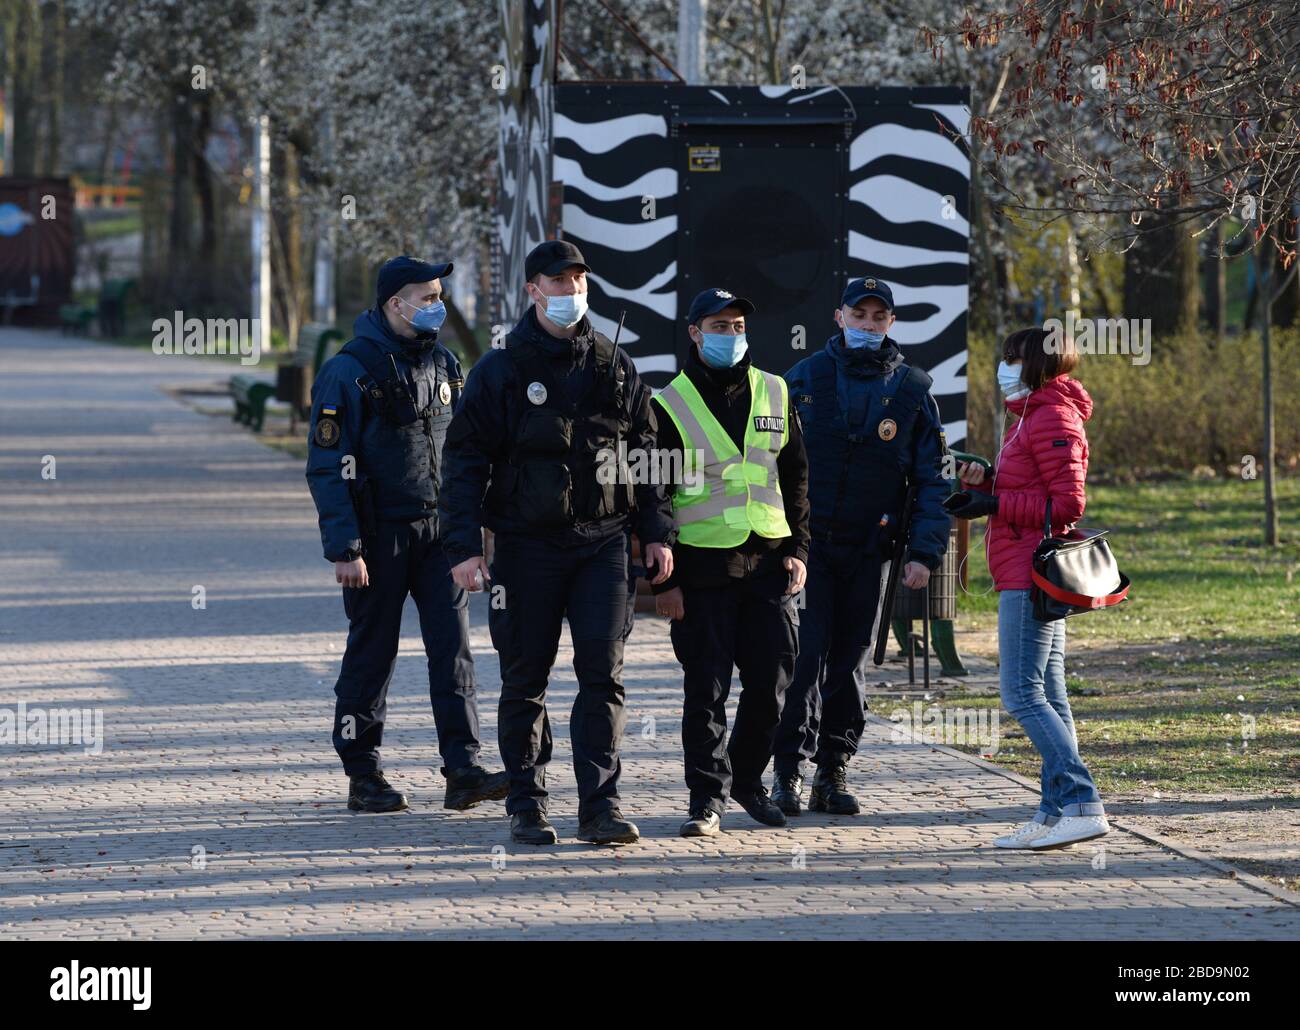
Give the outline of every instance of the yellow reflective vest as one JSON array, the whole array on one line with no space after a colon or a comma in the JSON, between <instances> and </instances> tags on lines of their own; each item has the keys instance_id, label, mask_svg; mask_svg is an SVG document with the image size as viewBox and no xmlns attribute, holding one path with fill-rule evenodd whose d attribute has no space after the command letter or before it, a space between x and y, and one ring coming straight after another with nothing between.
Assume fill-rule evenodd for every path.
<instances>
[{"instance_id":1,"label":"yellow reflective vest","mask_svg":"<svg viewBox=\"0 0 1300 1030\"><path fill-rule=\"evenodd\" d=\"M674 421L683 442L684 456L682 482L673 489L672 500L679 541L690 546L728 549L744 542L751 532L767 538L790 537L777 469L777 457L790 435L786 422L788 389L784 378L752 368L747 369L752 403L746 425L743 455L710 410L685 372L680 373L654 399Z\"/></svg>"}]
</instances>

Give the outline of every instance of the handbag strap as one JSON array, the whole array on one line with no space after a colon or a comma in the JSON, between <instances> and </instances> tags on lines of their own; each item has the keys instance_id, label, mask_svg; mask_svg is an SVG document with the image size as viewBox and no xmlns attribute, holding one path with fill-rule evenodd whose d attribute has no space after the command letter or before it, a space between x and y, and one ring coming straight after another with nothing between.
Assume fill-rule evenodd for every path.
<instances>
[{"instance_id":1,"label":"handbag strap","mask_svg":"<svg viewBox=\"0 0 1300 1030\"><path fill-rule=\"evenodd\" d=\"M1051 500L1050 493L1046 500L1045 512L1044 535L1044 539L1052 539L1051 522Z\"/></svg>"},{"instance_id":2,"label":"handbag strap","mask_svg":"<svg viewBox=\"0 0 1300 1030\"><path fill-rule=\"evenodd\" d=\"M1031 568L1031 576L1033 583L1049 596L1059 602L1077 607L1093 609L1112 606L1118 604L1126 598L1131 584L1121 572L1121 584L1119 589L1113 593L1096 597L1089 595L1070 592L1052 583L1035 568Z\"/></svg>"}]
</instances>

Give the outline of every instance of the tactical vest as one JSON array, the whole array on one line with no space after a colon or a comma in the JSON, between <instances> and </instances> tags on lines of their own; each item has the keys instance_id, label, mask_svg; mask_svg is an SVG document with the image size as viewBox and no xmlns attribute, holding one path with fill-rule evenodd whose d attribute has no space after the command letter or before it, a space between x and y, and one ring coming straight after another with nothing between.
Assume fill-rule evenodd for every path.
<instances>
[{"instance_id":1,"label":"tactical vest","mask_svg":"<svg viewBox=\"0 0 1300 1030\"><path fill-rule=\"evenodd\" d=\"M516 406L522 413L507 462L494 464L484 505L489 515L529 529L556 530L631 512L635 495L625 453L630 421L625 405L626 369L615 360L614 344L599 332L592 347L595 383L575 401L556 379L547 356L530 342L512 333L506 337L506 352L513 364L517 388Z\"/></svg>"},{"instance_id":2,"label":"tactical vest","mask_svg":"<svg viewBox=\"0 0 1300 1030\"><path fill-rule=\"evenodd\" d=\"M366 373L355 380L367 407L359 445L358 470L365 475L377 518L392 520L412 520L436 514L442 448L452 411L452 387L445 354L434 351L426 360L412 364L409 380L401 374L396 357L372 340L358 336L343 347L341 353L349 354L362 365Z\"/></svg>"},{"instance_id":3,"label":"tactical vest","mask_svg":"<svg viewBox=\"0 0 1300 1030\"><path fill-rule=\"evenodd\" d=\"M683 482L674 489L672 504L681 542L695 547L732 548L744 542L752 532L767 538L790 537L778 475L777 457L788 439L787 412L787 385L781 377L752 368L747 369L751 400L743 443L743 454L710 410L686 372L679 373L655 399L674 421L684 445Z\"/></svg>"},{"instance_id":4,"label":"tactical vest","mask_svg":"<svg viewBox=\"0 0 1300 1030\"><path fill-rule=\"evenodd\" d=\"M837 369L835 361L823 352L810 357L808 367L811 393L797 395L795 399L809 462L809 498L813 538L853 544L865 543L877 537L880 518L888 512L896 519L905 493L905 478L910 470L916 421L932 381L922 369L903 365L883 379L881 389L871 391L870 401L863 424L854 432L846 422L837 394Z\"/></svg>"}]
</instances>

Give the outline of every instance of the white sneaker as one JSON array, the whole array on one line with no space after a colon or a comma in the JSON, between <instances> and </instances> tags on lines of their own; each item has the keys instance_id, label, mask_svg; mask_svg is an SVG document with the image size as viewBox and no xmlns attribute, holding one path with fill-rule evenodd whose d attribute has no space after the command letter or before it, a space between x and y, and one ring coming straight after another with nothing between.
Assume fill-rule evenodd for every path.
<instances>
[{"instance_id":1,"label":"white sneaker","mask_svg":"<svg viewBox=\"0 0 1300 1030\"><path fill-rule=\"evenodd\" d=\"M994 846L1001 848L1016 849L1027 849L1032 841L1038 839L1053 829L1042 822L1030 821L1023 824L1010 834L997 838L993 842Z\"/></svg>"},{"instance_id":2,"label":"white sneaker","mask_svg":"<svg viewBox=\"0 0 1300 1030\"><path fill-rule=\"evenodd\" d=\"M1089 816L1062 817L1047 833L1034 839L1029 846L1032 850L1047 850L1066 847L1072 844L1100 837L1108 833L1110 828L1104 815Z\"/></svg>"}]
</instances>

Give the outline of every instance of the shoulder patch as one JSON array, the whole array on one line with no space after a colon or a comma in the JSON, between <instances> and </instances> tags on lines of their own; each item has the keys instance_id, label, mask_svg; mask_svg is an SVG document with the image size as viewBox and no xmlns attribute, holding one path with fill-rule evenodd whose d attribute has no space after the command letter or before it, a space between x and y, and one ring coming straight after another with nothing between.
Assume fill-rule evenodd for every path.
<instances>
[{"instance_id":1,"label":"shoulder patch","mask_svg":"<svg viewBox=\"0 0 1300 1030\"><path fill-rule=\"evenodd\" d=\"M321 447L333 447L338 445L341 434L339 424L336 417L332 415L323 414L317 419L313 436L314 442Z\"/></svg>"}]
</instances>

